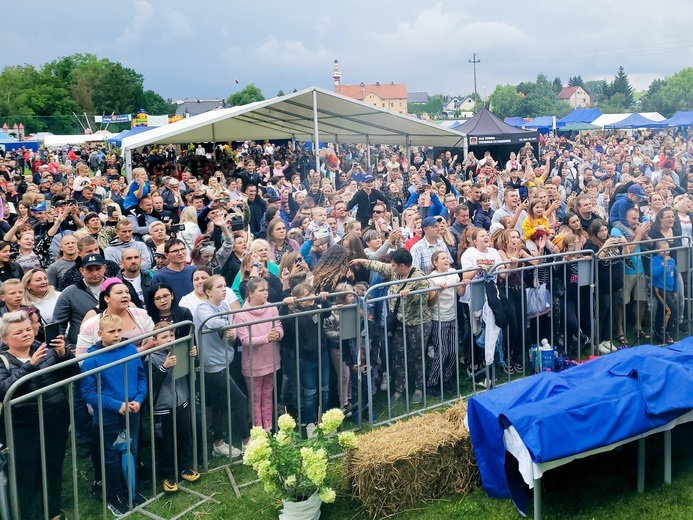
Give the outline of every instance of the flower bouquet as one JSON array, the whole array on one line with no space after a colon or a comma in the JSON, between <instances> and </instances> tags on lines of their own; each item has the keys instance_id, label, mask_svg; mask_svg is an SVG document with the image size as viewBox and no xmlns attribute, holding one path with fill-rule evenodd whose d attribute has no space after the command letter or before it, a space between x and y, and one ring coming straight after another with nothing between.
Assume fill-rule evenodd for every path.
<instances>
[{"instance_id":1,"label":"flower bouquet","mask_svg":"<svg viewBox=\"0 0 693 520\"><path fill-rule=\"evenodd\" d=\"M324 484L328 465L328 455L326 449L337 444L344 450L350 450L356 447L357 440L354 432L344 432L334 435L344 419L344 413L338 409L331 409L323 414L314 436L309 439L302 439L299 433L295 431L296 422L290 415L284 414L278 418L278 432L273 435L258 426L251 429L251 437L246 447L243 460L245 464L253 467L268 494L281 499L284 505L283 513L279 518L300 518L290 514L289 510L298 507L305 509L309 502L317 507L317 511L302 514L301 518L311 519L319 518L320 513L319 509L322 502L329 503L333 502L336 496L335 491Z\"/></svg>"}]
</instances>

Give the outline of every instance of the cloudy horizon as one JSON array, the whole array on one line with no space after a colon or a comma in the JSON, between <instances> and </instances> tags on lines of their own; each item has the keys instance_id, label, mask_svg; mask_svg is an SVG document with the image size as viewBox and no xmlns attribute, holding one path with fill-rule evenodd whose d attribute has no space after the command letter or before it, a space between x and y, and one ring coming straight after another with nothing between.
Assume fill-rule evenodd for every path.
<instances>
[{"instance_id":1,"label":"cloudy horizon","mask_svg":"<svg viewBox=\"0 0 693 520\"><path fill-rule=\"evenodd\" d=\"M4 8L4 42L22 42L20 49L0 55L0 67L28 63L37 66L74 53L92 53L132 68L145 77L145 86L170 99L226 97L252 83L261 89L265 97L313 86L332 89L333 60L339 60L343 83L405 83L408 91L465 95L474 91L472 55L477 54L477 83L479 95L489 96L497 85L534 81L539 72L567 83L570 76L581 75L583 80L612 79L622 64L635 90L646 90L653 79L671 76L693 62L693 39L686 39L687 22L693 18L693 4L682 0L662 0L649 13L631 1L614 0L608 4L591 0L572 5L539 0L532 2L504 0L455 2L442 0L425 6L411 0L371 2L356 0L347 5L326 5L312 0L291 4L270 1L254 12L219 0L201 0L190 13L190 3L182 0L125 0L118 6L75 0L60 2L37 1L37 19L8 24L23 17L21 6L15 4Z\"/></svg>"}]
</instances>

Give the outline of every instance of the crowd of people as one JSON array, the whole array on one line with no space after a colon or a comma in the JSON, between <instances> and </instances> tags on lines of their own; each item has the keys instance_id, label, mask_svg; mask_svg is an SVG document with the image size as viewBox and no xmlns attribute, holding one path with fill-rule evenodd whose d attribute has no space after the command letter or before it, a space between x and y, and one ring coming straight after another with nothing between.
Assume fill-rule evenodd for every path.
<instances>
[{"instance_id":1,"label":"crowd of people","mask_svg":"<svg viewBox=\"0 0 693 520\"><path fill-rule=\"evenodd\" d=\"M524 372L529 346L547 338L568 353L593 341L602 355L629 345L625 324L634 324L635 339L671 343L678 332L687 330L686 272L680 273L671 251L690 246L693 235L693 142L674 134L642 132L626 135L578 135L572 140L543 135L539 154L528 143L503 162L486 152L483 157L421 148L408 156L398 147L343 146L337 151L341 167L325 163L317 170L312 152L293 144L256 143L154 147L135 154L131 182L121 175L122 161L116 151L90 147L13 152L0 159L0 337L0 395L4 396L15 381L40 369L67 362L64 370L51 371L21 388L25 393L83 372L74 393L74 424L67 422L67 393L57 390L43 397L43 406L51 421L51 457L46 462L49 517L61 519L59 486L69 427L73 428L80 457L92 457L95 493L117 517L144 500L121 470L121 440L127 420L129 436L125 441L137 467L141 408L150 398L157 427L159 467L164 492L176 492L180 480L196 481L200 476L192 467L191 396L185 378L173 379L174 366L186 362L179 351L158 348L193 333L198 339L185 356L198 359L205 381L213 456L239 457L254 425L271 431L277 409L300 412L307 436L313 435L322 409L334 402L355 419L375 413L356 400L360 392L388 391L391 406L405 396L412 404L457 388L458 369L473 376L484 359L471 346L493 338L484 329L507 334L497 360L505 373ZM16 407L14 435L22 482L41 481L37 400ZM343 308L365 300L362 333L345 340L339 323ZM587 284L580 283L578 263L592 257L598 265L598 290L594 300ZM470 283L485 281L487 303L480 318L472 309ZM22 486L23 507L32 507L31 494L42 487ZM540 309L530 309L544 286L553 288ZM101 367L139 353L142 358L110 369ZM654 328L649 327L645 314L653 301ZM48 324L59 324L58 337L47 335ZM195 330L168 326L192 321ZM228 409L236 431L228 432ZM177 445L177 475L171 462Z\"/></svg>"}]
</instances>

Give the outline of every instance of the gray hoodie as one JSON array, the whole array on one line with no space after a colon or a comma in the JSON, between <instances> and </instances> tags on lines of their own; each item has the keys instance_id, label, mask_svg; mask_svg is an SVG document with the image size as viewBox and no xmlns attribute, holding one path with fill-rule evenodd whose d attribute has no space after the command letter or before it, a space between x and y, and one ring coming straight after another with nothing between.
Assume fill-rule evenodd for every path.
<instances>
[{"instance_id":1,"label":"gray hoodie","mask_svg":"<svg viewBox=\"0 0 693 520\"><path fill-rule=\"evenodd\" d=\"M163 349L152 353L149 357L152 364L152 380L154 392L156 399L154 407L154 415L160 415L167 414L175 407L188 405L190 396L189 389L189 381L188 377L180 377L173 382L173 370L163 366L170 351L167 349Z\"/></svg>"},{"instance_id":2,"label":"gray hoodie","mask_svg":"<svg viewBox=\"0 0 693 520\"><path fill-rule=\"evenodd\" d=\"M229 341L226 337L226 331L215 331L215 329L226 327L232 323L231 317L228 315L212 318L204 324L204 331L214 331L201 334L200 326L208 317L221 312L229 312L230 308L224 300L219 307L215 306L206 299L198 306L195 318L195 322L198 328L198 345L200 348L200 354L205 373L217 373L227 368L234 358L234 350L233 345L229 345Z\"/></svg>"}]
</instances>

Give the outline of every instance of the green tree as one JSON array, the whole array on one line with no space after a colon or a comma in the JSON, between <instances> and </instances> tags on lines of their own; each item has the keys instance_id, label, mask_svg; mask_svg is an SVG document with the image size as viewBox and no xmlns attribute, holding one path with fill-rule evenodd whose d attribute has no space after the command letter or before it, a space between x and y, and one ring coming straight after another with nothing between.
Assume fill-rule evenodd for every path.
<instances>
[{"instance_id":1,"label":"green tree","mask_svg":"<svg viewBox=\"0 0 693 520\"><path fill-rule=\"evenodd\" d=\"M561 77L555 77L552 84L553 90L556 95L562 90L563 86L562 82L560 78Z\"/></svg>"},{"instance_id":2,"label":"green tree","mask_svg":"<svg viewBox=\"0 0 693 520\"><path fill-rule=\"evenodd\" d=\"M609 86L605 80L594 80L590 81L586 81L583 88L590 96L592 102L596 104L602 102L606 98L608 98L608 94Z\"/></svg>"},{"instance_id":3,"label":"green tree","mask_svg":"<svg viewBox=\"0 0 693 520\"><path fill-rule=\"evenodd\" d=\"M616 106L620 106L625 109L630 107L633 103L633 90L631 86L627 75L624 70L623 66L620 66L618 72L609 86L609 104ZM622 94L622 97L620 96L613 98L617 94Z\"/></svg>"},{"instance_id":4,"label":"green tree","mask_svg":"<svg viewBox=\"0 0 693 520\"><path fill-rule=\"evenodd\" d=\"M693 68L684 68L672 77L666 79L660 90L660 94L662 102L660 111L663 115L672 116L676 111L683 110L693 110Z\"/></svg>"},{"instance_id":5,"label":"green tree","mask_svg":"<svg viewBox=\"0 0 693 520\"><path fill-rule=\"evenodd\" d=\"M572 76L570 77L568 82L568 86L578 86L582 87L585 91L585 85L581 75L576 75L578 76Z\"/></svg>"},{"instance_id":6,"label":"green tree","mask_svg":"<svg viewBox=\"0 0 693 520\"><path fill-rule=\"evenodd\" d=\"M489 98L490 106L490 110L498 117L502 119L506 117L515 116L517 115L517 109L520 99L516 87L509 85L497 85L494 91Z\"/></svg>"},{"instance_id":7,"label":"green tree","mask_svg":"<svg viewBox=\"0 0 693 520\"><path fill-rule=\"evenodd\" d=\"M283 91L283 90L280 89L277 94L277 97L281 97L285 95Z\"/></svg>"},{"instance_id":8,"label":"green tree","mask_svg":"<svg viewBox=\"0 0 693 520\"><path fill-rule=\"evenodd\" d=\"M248 104L259 101L263 101L265 99L260 89L253 84L248 84L244 89L229 96L227 100L229 106L239 106Z\"/></svg>"},{"instance_id":9,"label":"green tree","mask_svg":"<svg viewBox=\"0 0 693 520\"><path fill-rule=\"evenodd\" d=\"M176 105L169 99L165 99L157 93L151 90L147 90L143 92L143 107L149 114L156 115L171 115L175 113L176 109Z\"/></svg>"}]
</instances>

